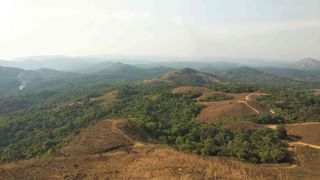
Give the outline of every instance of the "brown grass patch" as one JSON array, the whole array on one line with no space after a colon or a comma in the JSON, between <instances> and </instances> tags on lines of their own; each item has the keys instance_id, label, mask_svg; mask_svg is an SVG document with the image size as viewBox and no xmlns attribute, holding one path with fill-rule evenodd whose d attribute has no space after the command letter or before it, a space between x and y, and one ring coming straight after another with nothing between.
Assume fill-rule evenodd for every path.
<instances>
[{"instance_id":1,"label":"brown grass patch","mask_svg":"<svg viewBox=\"0 0 320 180\"><path fill-rule=\"evenodd\" d=\"M224 95L233 97L233 99L232 100L228 100L216 102L199 102L197 103L206 107L201 111L201 112L196 119L201 121L210 122L217 122L218 120L222 120L225 118L239 117L249 115L251 115L259 113L266 114L271 114L270 109L259 103L256 100L258 96L265 95L261 93L243 93L237 94L227 93L223 93ZM216 92L214 93L218 93L220 92Z\"/></svg>"},{"instance_id":2,"label":"brown grass patch","mask_svg":"<svg viewBox=\"0 0 320 180\"><path fill-rule=\"evenodd\" d=\"M296 158L298 161L298 167L291 169L290 168L288 172L290 179L316 179L320 179L320 150L318 150L311 148L303 146L296 146L295 148Z\"/></svg>"},{"instance_id":3,"label":"brown grass patch","mask_svg":"<svg viewBox=\"0 0 320 180\"><path fill-rule=\"evenodd\" d=\"M142 139L143 135L140 135L138 130L131 124L124 120L104 120L99 122L95 125L87 128L80 132L80 134L76 136L73 140L62 146L60 153L70 156L76 156L83 155L94 154L116 150L121 149L128 148L133 145L135 141L134 139ZM126 133L123 132L126 131Z\"/></svg>"},{"instance_id":4,"label":"brown grass patch","mask_svg":"<svg viewBox=\"0 0 320 180\"><path fill-rule=\"evenodd\" d=\"M255 114L255 112L246 105L243 103L236 102L232 100L230 101L225 101L210 103L210 105L202 110L196 119L201 121L208 122L217 122L217 120L230 117L237 117L247 115Z\"/></svg>"},{"instance_id":5,"label":"brown grass patch","mask_svg":"<svg viewBox=\"0 0 320 180\"><path fill-rule=\"evenodd\" d=\"M203 158L199 156L179 152L170 148L155 146L152 151L148 150L150 147L146 145L134 149L134 153L129 154L124 152L109 153L105 153L101 155L96 155L73 157L67 157L40 159L20 162L14 167L4 169L0 165L0 178L7 179L191 179L258 179L282 179L287 177L278 168L272 167L256 167L253 165L227 159L214 157Z\"/></svg>"},{"instance_id":6,"label":"brown grass patch","mask_svg":"<svg viewBox=\"0 0 320 180\"><path fill-rule=\"evenodd\" d=\"M307 143L316 145L320 145L320 123L318 124L311 124L305 123L307 124L289 124L285 126L289 135L293 135L298 136L302 138L300 141Z\"/></svg>"}]
</instances>

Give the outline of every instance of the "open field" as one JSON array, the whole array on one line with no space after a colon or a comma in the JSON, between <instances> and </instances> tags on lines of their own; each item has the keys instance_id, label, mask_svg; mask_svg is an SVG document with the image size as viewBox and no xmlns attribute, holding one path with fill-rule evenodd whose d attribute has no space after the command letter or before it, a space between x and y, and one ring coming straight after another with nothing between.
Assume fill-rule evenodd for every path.
<instances>
[{"instance_id":1,"label":"open field","mask_svg":"<svg viewBox=\"0 0 320 180\"><path fill-rule=\"evenodd\" d=\"M231 100L229 101L224 101L212 103L202 110L196 119L200 121L209 122L216 122L221 119L224 118L233 117L237 117L247 115L256 114L256 112L254 111L245 104Z\"/></svg>"},{"instance_id":2,"label":"open field","mask_svg":"<svg viewBox=\"0 0 320 180\"><path fill-rule=\"evenodd\" d=\"M294 150L296 154L296 158L298 162L298 166L297 167L292 169L288 169L288 172L290 179L298 179L296 180L305 179L319 179L320 177L320 150L303 146L297 145Z\"/></svg>"},{"instance_id":3,"label":"open field","mask_svg":"<svg viewBox=\"0 0 320 180\"><path fill-rule=\"evenodd\" d=\"M320 147L320 123L304 123L306 124L301 123L299 124L291 124L285 125L289 135L294 135L300 137L298 138L302 138L299 141L306 143L317 145L319 145Z\"/></svg>"}]
</instances>

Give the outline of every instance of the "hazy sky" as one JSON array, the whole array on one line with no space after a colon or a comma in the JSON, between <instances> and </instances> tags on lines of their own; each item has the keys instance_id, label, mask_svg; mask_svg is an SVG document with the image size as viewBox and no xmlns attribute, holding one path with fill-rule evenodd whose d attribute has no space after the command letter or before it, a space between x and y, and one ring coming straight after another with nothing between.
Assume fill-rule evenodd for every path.
<instances>
[{"instance_id":1,"label":"hazy sky","mask_svg":"<svg viewBox=\"0 0 320 180\"><path fill-rule=\"evenodd\" d=\"M71 55L75 56L99 54L111 54L161 56L196 57L220 57L290 59L295 60L305 57L320 58L320 0L0 0L0 58L12 58L20 56L43 55Z\"/></svg>"}]
</instances>

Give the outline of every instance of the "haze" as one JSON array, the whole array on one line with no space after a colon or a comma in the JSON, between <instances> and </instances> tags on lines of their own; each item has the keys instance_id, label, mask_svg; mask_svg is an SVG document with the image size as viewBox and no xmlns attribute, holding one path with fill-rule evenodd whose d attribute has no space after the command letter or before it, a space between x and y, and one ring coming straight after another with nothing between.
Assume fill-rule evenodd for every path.
<instances>
[{"instance_id":1,"label":"haze","mask_svg":"<svg viewBox=\"0 0 320 180\"><path fill-rule=\"evenodd\" d=\"M267 0L263 1L251 0L236 0L232 1L216 0L140 0L133 1L127 0L66 0L62 1L52 0L0 0L0 58L8 59L20 56L47 55L58 54L76 56L104 54L111 54L173 57L214 57L255 58L288 60L296 60L306 57L320 58L320 19L320 0Z\"/></svg>"}]
</instances>

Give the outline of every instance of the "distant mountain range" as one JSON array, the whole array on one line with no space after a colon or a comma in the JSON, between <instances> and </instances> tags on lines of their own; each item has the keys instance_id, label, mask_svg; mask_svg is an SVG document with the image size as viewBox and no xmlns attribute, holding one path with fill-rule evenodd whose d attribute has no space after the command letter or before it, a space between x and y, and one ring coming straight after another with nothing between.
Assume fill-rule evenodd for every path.
<instances>
[{"instance_id":1,"label":"distant mountain range","mask_svg":"<svg viewBox=\"0 0 320 180\"><path fill-rule=\"evenodd\" d=\"M223 62L165 62L138 64L122 64L120 59L109 59L109 61L100 57L83 57L77 58L61 56L40 56L38 57L31 57L16 59L13 61L6 61L0 60L0 95L7 95L38 90L49 89L55 87L61 87L65 85L73 86L74 88L94 84L108 84L133 82L160 77L159 79L171 81L182 84L193 84L223 81L232 82L251 83L267 85L286 86L294 87L313 82L320 82L320 61L312 58L306 58L285 67L271 66L258 67L256 66L245 66L237 63Z\"/></svg>"},{"instance_id":2,"label":"distant mountain range","mask_svg":"<svg viewBox=\"0 0 320 180\"><path fill-rule=\"evenodd\" d=\"M43 68L52 69L60 71L64 71L84 73L88 73L97 72L107 68L113 64L118 62L143 67L151 67L164 66L176 69L190 68L207 71L232 69L237 67L241 67L245 66L250 67L273 67L291 69L297 69L310 71L319 70L320 68L320 61L312 58L306 58L294 63L276 61L258 60L252 60L220 58L167 58L135 56L89 56L79 57L57 56L33 56L31 57L27 57L17 58L10 61L0 60L0 66L13 67L29 70L34 70Z\"/></svg>"}]
</instances>

